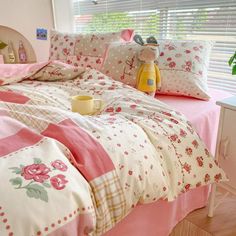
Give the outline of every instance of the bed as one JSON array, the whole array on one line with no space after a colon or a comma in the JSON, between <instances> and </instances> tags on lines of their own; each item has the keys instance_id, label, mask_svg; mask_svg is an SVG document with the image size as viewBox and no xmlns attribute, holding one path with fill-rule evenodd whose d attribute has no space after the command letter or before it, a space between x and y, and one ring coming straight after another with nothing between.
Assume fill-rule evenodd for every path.
<instances>
[{"instance_id":1,"label":"bed","mask_svg":"<svg viewBox=\"0 0 236 236\"><path fill-rule=\"evenodd\" d=\"M11 69L6 65L0 67L7 76L1 80L0 95L0 161L1 185L0 208L1 225L0 230L1 235L101 235L113 228L107 235L144 235L148 232L152 235L167 235L178 221L182 219L187 213L206 204L209 183L228 180L223 171L218 167L209 151L214 149L215 136L204 131L216 129L218 110L212 99L208 111L198 117L192 113L186 113L187 103L191 108L193 103L201 109L207 103L192 99L192 103L185 98L159 96L155 99L124 84L111 79L95 69L76 68L57 62L50 62L28 65ZM89 94L104 100L104 106L95 116L84 116L71 112L70 97L79 94ZM229 95L212 90L218 99ZM204 122L204 129L199 129L198 121ZM191 124L179 111L183 112L193 124ZM208 146L199 138L198 133ZM210 119L213 115L215 120Z\"/></svg>"},{"instance_id":2,"label":"bed","mask_svg":"<svg viewBox=\"0 0 236 236\"><path fill-rule=\"evenodd\" d=\"M148 232L148 236L154 236L158 235L162 236L169 235L176 224L180 221L190 212L196 209L206 206L208 199L209 191L209 187L202 187L180 195L174 202L160 201L146 205L139 205L122 221L113 229L106 233L105 236L128 235L143 236ZM215 103L216 101L232 96L229 93L213 89L208 90L212 98L208 101L202 101L197 99L180 96L157 95L156 98L184 114L193 125L200 136L206 144L212 154L215 152L215 147L217 134L220 109ZM160 226L161 227L157 227L157 221Z\"/></svg>"}]
</instances>

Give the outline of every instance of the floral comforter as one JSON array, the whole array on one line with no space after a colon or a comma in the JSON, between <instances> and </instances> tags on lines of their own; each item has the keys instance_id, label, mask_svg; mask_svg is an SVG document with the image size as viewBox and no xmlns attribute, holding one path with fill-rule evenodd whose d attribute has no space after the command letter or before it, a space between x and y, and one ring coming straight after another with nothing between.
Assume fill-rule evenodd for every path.
<instances>
[{"instance_id":1,"label":"floral comforter","mask_svg":"<svg viewBox=\"0 0 236 236\"><path fill-rule=\"evenodd\" d=\"M112 80L95 70L89 69L80 75L51 82L38 81L34 79L42 80L44 73L37 68L37 74L29 80L0 87L0 205L0 235L17 235L21 236L34 235L100 235L111 228L131 211L133 207L139 203L148 203L162 199L172 201L180 194L197 187L220 181L226 180L225 174L216 164L204 144L185 117L159 101L121 83ZM92 116L84 116L71 112L70 97L79 94L89 94L104 100L104 105L101 111Z\"/></svg>"}]
</instances>

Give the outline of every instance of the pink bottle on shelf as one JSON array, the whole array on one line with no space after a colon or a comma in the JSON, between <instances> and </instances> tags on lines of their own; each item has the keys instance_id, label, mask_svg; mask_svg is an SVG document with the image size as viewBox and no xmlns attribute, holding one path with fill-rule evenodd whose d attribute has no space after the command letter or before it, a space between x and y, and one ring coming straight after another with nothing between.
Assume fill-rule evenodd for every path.
<instances>
[{"instance_id":1,"label":"pink bottle on shelf","mask_svg":"<svg viewBox=\"0 0 236 236\"><path fill-rule=\"evenodd\" d=\"M27 63L27 59L26 50L25 49L22 41L20 41L19 44L18 54L19 58L19 63Z\"/></svg>"}]
</instances>

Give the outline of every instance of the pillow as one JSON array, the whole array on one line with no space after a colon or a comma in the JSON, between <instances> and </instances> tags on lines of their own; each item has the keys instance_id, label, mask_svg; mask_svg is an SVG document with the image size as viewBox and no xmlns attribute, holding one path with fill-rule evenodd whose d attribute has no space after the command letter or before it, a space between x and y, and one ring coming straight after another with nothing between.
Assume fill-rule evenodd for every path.
<instances>
[{"instance_id":1,"label":"pillow","mask_svg":"<svg viewBox=\"0 0 236 236\"><path fill-rule=\"evenodd\" d=\"M104 58L107 47L109 43L116 41L131 41L133 37L134 31L130 29L126 29L119 32L114 33L92 34L66 34L55 31L51 31L50 46L50 53L49 60L61 60L65 61L70 60L71 56L84 56L97 57L96 59Z\"/></svg>"},{"instance_id":2,"label":"pillow","mask_svg":"<svg viewBox=\"0 0 236 236\"><path fill-rule=\"evenodd\" d=\"M181 95L193 97L205 100L209 100L210 97L208 93L207 79L207 75L210 53L213 45L212 42L202 41L192 41L170 40L158 40L159 44L160 56L158 59L158 65L161 73L161 77L162 83L159 93L173 95Z\"/></svg>"},{"instance_id":3,"label":"pillow","mask_svg":"<svg viewBox=\"0 0 236 236\"><path fill-rule=\"evenodd\" d=\"M136 86L136 76L140 63L137 56L139 52L142 48L143 47L138 44L133 42L131 43L121 43L118 42L110 44L110 45L107 51L103 66L102 65L101 71L115 80L117 80L134 87Z\"/></svg>"}]
</instances>

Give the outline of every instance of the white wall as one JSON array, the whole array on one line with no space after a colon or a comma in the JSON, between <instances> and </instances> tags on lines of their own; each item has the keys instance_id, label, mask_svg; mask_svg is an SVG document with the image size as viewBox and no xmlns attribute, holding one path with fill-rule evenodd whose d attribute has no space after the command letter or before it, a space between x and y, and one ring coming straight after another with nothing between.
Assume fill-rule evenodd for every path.
<instances>
[{"instance_id":1,"label":"white wall","mask_svg":"<svg viewBox=\"0 0 236 236\"><path fill-rule=\"evenodd\" d=\"M72 0L52 0L52 1L54 8L54 13L55 27L58 31L63 32L73 32L73 23L72 4Z\"/></svg>"},{"instance_id":2,"label":"white wall","mask_svg":"<svg viewBox=\"0 0 236 236\"><path fill-rule=\"evenodd\" d=\"M0 25L8 26L18 31L22 34L29 40L33 47L35 51L36 55L38 61L43 61L48 59L49 51L49 32L52 27L53 29L53 16L52 11L51 0L0 0ZM44 28L48 30L48 41L42 40L36 40L36 28Z\"/></svg>"}]
</instances>

